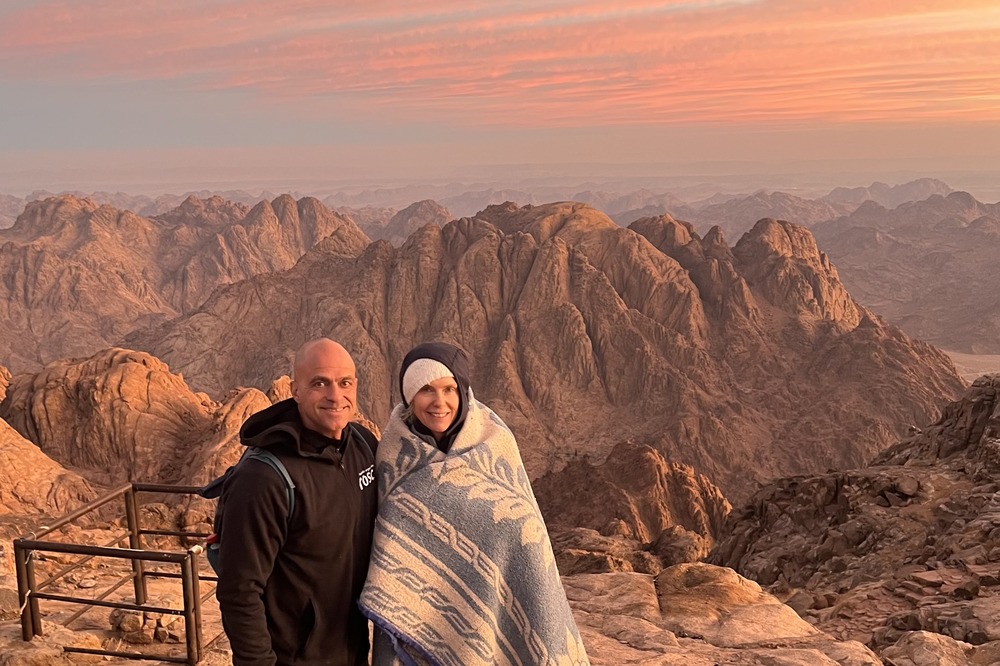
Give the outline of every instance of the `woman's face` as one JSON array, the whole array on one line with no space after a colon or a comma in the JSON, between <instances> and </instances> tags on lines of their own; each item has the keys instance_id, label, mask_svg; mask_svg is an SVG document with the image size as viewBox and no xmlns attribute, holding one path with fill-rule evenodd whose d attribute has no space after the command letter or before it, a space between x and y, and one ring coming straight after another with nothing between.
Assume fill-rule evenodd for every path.
<instances>
[{"instance_id":1,"label":"woman's face","mask_svg":"<svg viewBox=\"0 0 1000 666\"><path fill-rule=\"evenodd\" d=\"M439 440L452 424L457 416L460 403L458 388L455 378L450 377L435 380L419 389L411 401L411 409L414 416Z\"/></svg>"}]
</instances>

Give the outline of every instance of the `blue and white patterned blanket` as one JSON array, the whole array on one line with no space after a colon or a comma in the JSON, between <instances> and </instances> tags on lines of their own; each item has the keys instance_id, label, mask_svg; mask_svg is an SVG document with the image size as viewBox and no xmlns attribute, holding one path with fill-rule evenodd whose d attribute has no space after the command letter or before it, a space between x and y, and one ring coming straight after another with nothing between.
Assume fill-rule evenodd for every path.
<instances>
[{"instance_id":1,"label":"blue and white patterned blanket","mask_svg":"<svg viewBox=\"0 0 1000 666\"><path fill-rule=\"evenodd\" d=\"M368 578L359 602L363 612L376 626L372 665L429 664L436 666L552 665L590 666L562 586L549 539L510 429L488 407L475 401L470 389L467 420L447 455L412 433L400 418L401 404L393 411L378 448L376 471L379 487L379 511Z\"/></svg>"}]
</instances>

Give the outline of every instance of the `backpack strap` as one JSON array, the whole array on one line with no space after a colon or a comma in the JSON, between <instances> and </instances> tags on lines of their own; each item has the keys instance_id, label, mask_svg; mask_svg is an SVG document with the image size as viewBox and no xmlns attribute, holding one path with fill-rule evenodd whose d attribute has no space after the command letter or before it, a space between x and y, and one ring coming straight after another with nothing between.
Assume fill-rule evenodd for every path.
<instances>
[{"instance_id":1,"label":"backpack strap","mask_svg":"<svg viewBox=\"0 0 1000 666\"><path fill-rule=\"evenodd\" d=\"M352 433L357 436L365 442L372 454L373 458L375 458L378 441L373 433L365 427L358 423L351 421L348 425Z\"/></svg>"},{"instance_id":2,"label":"backpack strap","mask_svg":"<svg viewBox=\"0 0 1000 666\"><path fill-rule=\"evenodd\" d=\"M289 506L288 515L288 521L290 522L294 511L295 503L295 485L285 466L277 456L269 450L255 447L248 447L245 457L249 459L255 459L265 463L271 467L277 472L284 482L287 490Z\"/></svg>"}]
</instances>

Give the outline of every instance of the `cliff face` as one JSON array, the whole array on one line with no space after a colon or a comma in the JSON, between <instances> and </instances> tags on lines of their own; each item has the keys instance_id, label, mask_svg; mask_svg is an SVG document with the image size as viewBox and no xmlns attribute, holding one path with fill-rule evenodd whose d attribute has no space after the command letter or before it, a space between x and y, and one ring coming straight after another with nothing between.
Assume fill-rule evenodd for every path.
<instances>
[{"instance_id":1,"label":"cliff face","mask_svg":"<svg viewBox=\"0 0 1000 666\"><path fill-rule=\"evenodd\" d=\"M326 334L346 344L359 365L361 406L375 422L383 422L397 397L395 376L403 354L416 342L438 338L459 343L471 353L477 395L494 406L515 429L531 476L560 469L578 454L598 463L625 439L648 443L672 462L687 464L717 482L730 497L744 497L758 480L783 474L859 464L936 409L938 399L956 395L962 385L949 361L937 351L884 324L852 300L806 229L784 222L763 220L731 250L717 229L700 238L690 226L667 217L643 219L624 230L587 205L564 203L532 207L492 206L475 217L420 229L399 249L378 241L354 257L327 240L317 244L292 269L239 282L219 291L198 311L126 342L164 359L199 389L219 393L233 386L269 387L272 378L287 372L291 352L306 339Z\"/></svg>"},{"instance_id":2,"label":"cliff face","mask_svg":"<svg viewBox=\"0 0 1000 666\"><path fill-rule=\"evenodd\" d=\"M11 228L0 231L0 356L13 371L35 369L54 359L91 355L97 350L117 343L129 332L194 310L215 288L262 273L287 269L317 241L330 237L332 246L344 252L358 254L368 241L355 225L331 212L315 199L292 200L287 194L249 209L216 197L203 201L190 196L180 207L157 218L149 219L83 198L66 195L30 203Z\"/></svg>"}]
</instances>

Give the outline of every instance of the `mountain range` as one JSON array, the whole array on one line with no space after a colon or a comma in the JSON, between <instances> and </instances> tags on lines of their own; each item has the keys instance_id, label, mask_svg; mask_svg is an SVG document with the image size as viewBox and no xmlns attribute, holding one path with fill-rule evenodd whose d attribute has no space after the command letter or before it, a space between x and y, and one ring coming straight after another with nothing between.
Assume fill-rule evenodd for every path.
<instances>
[{"instance_id":1,"label":"mountain range","mask_svg":"<svg viewBox=\"0 0 1000 666\"><path fill-rule=\"evenodd\" d=\"M412 344L437 337L465 345L475 362L477 394L501 410L518 435L532 477L560 469L578 454L600 463L621 440L634 439L706 475L732 499L744 498L758 482L777 475L861 464L963 386L946 356L887 324L853 300L806 228L765 218L731 248L718 228L701 238L690 225L666 216L639 219L626 230L587 204L493 205L473 217L420 227L399 249L384 241L370 243L357 226L312 200L283 196L250 209L218 199L188 199L177 210L149 219L71 196L36 202L0 238L0 270L4 275L8 366L14 373L58 359L90 355L114 345L151 354L195 389L218 397L239 386L265 390L289 368L292 350L309 338L325 334L343 341L359 363L361 407L377 424L384 421L395 398L394 370Z\"/></svg>"},{"instance_id":2,"label":"mountain range","mask_svg":"<svg viewBox=\"0 0 1000 666\"><path fill-rule=\"evenodd\" d=\"M496 204L455 220L442 204L423 200L399 211L336 212L315 198L283 196L254 203L194 197L148 217L71 194L32 202L0 238L0 500L0 535L9 536L33 518L62 512L106 488L130 479L199 485L227 468L240 454L237 432L245 417L288 395L290 357L300 343L322 334L343 341L358 363L360 408L376 427L399 397L395 371L411 345L430 338L455 342L470 351L475 396L491 405L513 429L550 530L560 570L594 663L881 663L911 663L921 652L939 664L952 652L985 665L993 653L995 550L996 380L986 378L967 388L943 352L907 334L855 299L836 259L817 241L889 219L873 201L809 225L763 216L731 244L720 225L700 234L695 224L658 212L623 225L586 203ZM936 227L947 214L952 229L988 229L993 210L960 192L903 205L899 220L878 231L900 233L904 218ZM206 525L213 508L202 499L156 508L166 527ZM824 206L849 208L866 192L843 192ZM793 199L759 193L755 201L797 207ZM621 205L653 205L640 196ZM378 234L373 242L354 216Z\"/></svg>"}]
</instances>

